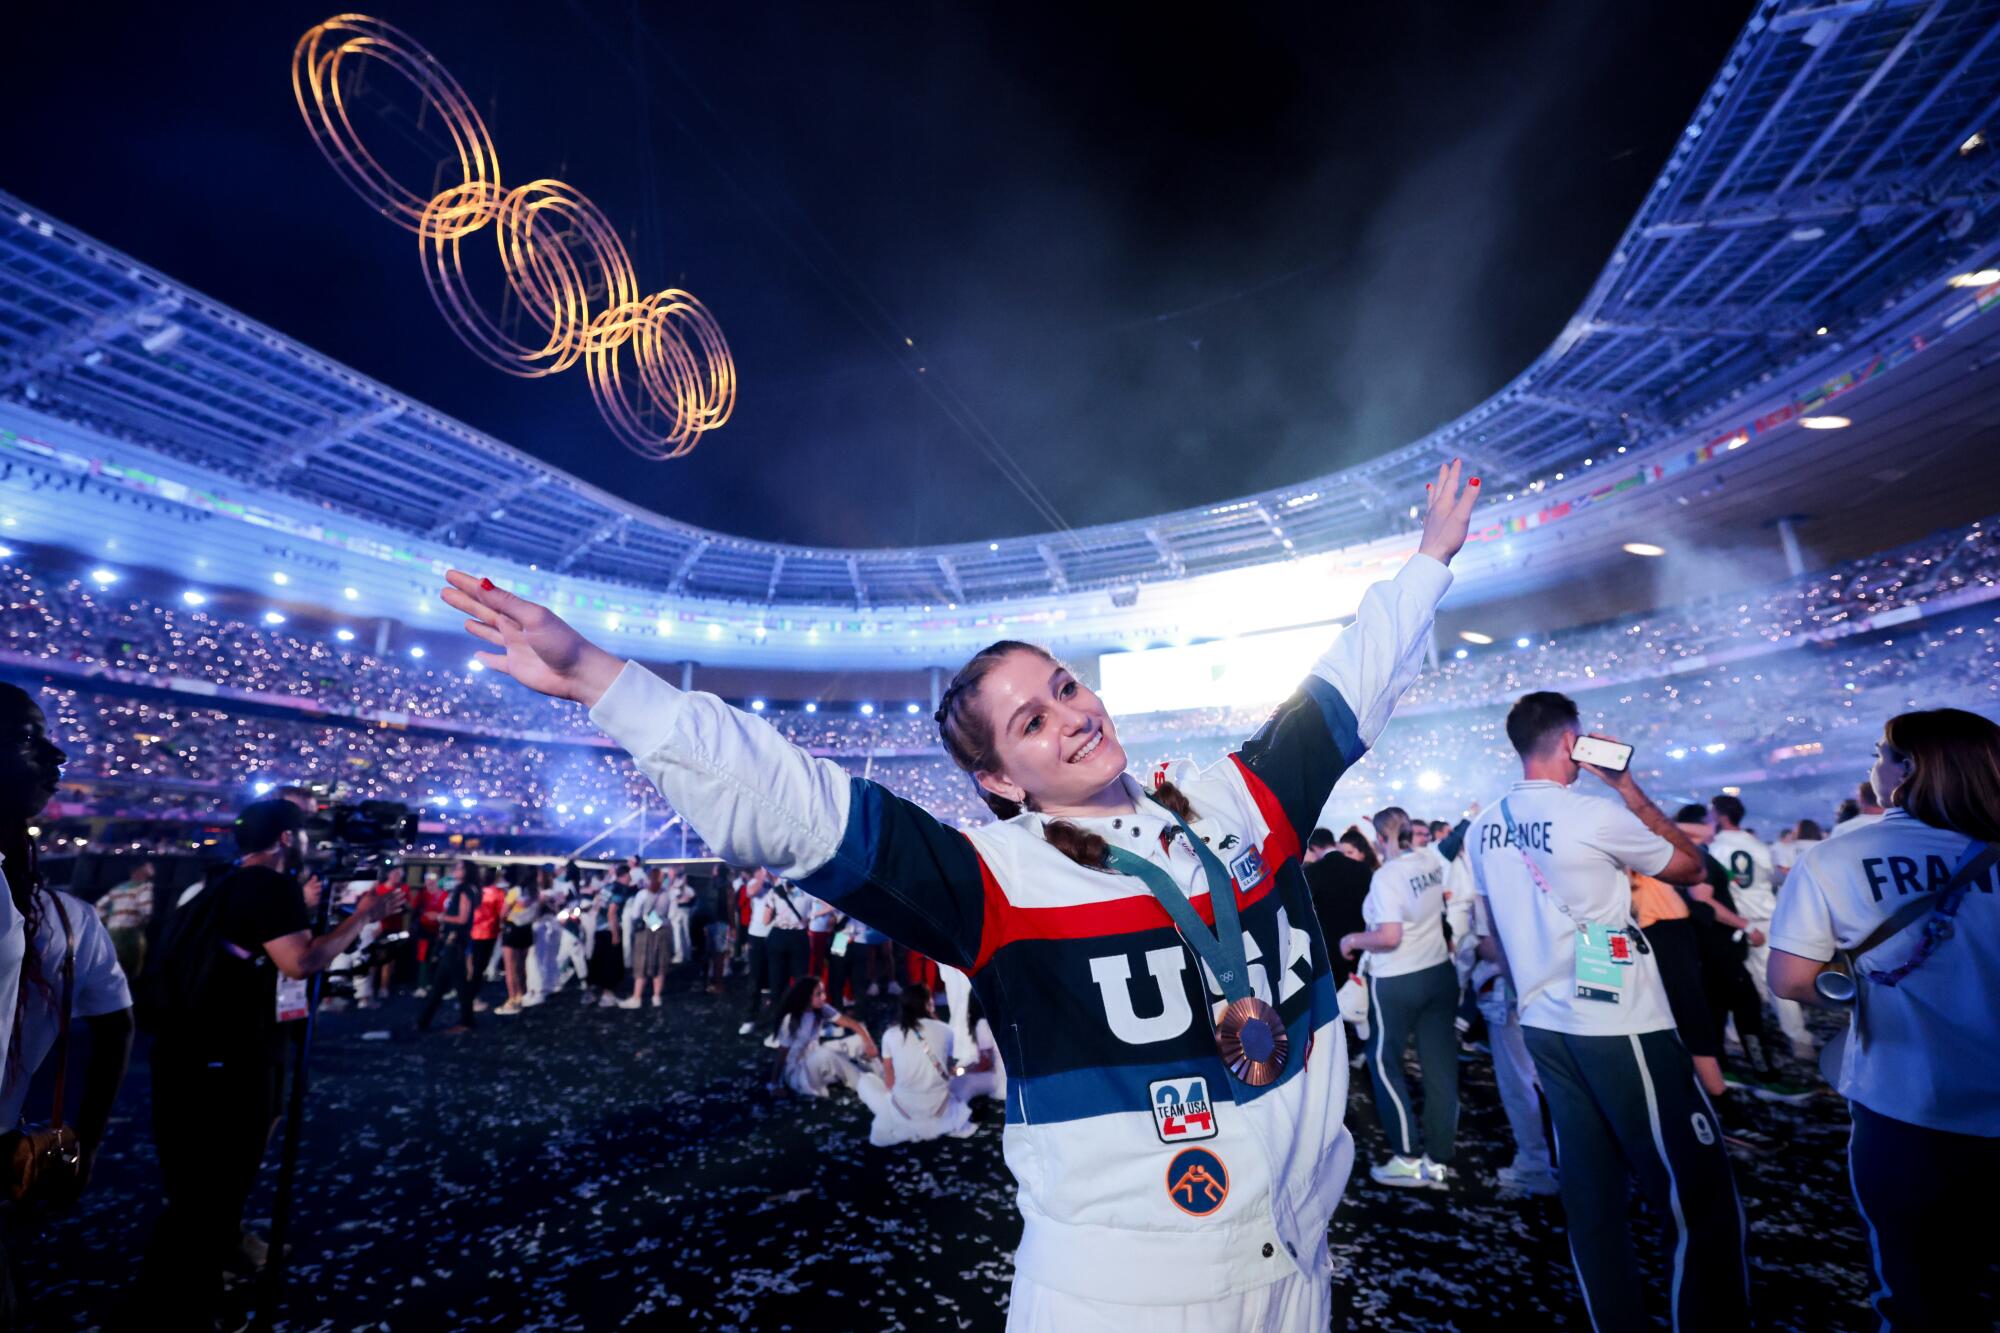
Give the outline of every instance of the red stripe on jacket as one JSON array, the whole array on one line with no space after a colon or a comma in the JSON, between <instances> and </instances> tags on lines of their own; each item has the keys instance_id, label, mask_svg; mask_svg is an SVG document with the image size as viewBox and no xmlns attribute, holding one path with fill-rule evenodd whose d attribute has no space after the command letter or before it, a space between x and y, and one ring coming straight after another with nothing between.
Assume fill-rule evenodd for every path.
<instances>
[{"instance_id":1,"label":"red stripe on jacket","mask_svg":"<svg viewBox=\"0 0 2000 1333\"><path fill-rule=\"evenodd\" d=\"M1106 901L1046 907L1022 907L1012 903L975 845L985 899L979 954L968 971L977 973L1002 947L1019 941L1051 939L1078 940L1138 933L1173 927L1172 917L1148 891ZM1236 762L1270 831L1260 849L1266 875L1247 893L1232 879L1239 911L1257 904L1275 888L1280 866L1298 856L1298 840L1275 797L1255 774ZM1210 927L1214 925L1213 908L1206 893L1191 901L1199 918Z\"/></svg>"}]
</instances>

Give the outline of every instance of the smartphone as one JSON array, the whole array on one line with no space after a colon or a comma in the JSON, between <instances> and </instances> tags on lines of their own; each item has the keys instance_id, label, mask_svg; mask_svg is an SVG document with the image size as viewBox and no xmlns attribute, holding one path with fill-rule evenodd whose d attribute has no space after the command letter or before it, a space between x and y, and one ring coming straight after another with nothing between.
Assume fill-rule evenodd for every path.
<instances>
[{"instance_id":1,"label":"smartphone","mask_svg":"<svg viewBox=\"0 0 2000 1333\"><path fill-rule=\"evenodd\" d=\"M1577 762L1589 764L1614 772L1626 771L1634 752L1633 746L1592 736L1580 736L1574 746L1571 757Z\"/></svg>"}]
</instances>

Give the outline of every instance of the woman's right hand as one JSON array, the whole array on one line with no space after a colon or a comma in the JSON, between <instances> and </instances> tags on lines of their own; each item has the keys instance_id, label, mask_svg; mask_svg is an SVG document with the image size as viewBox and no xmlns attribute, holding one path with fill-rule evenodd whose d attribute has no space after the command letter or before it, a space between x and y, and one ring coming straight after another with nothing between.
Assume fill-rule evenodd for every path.
<instances>
[{"instance_id":1,"label":"woman's right hand","mask_svg":"<svg viewBox=\"0 0 2000 1333\"><path fill-rule=\"evenodd\" d=\"M593 706L623 669L622 661L591 642L549 609L456 569L446 573L449 586L440 593L444 602L468 616L464 627L476 637L501 650L477 652L476 656L486 667L503 672L537 692Z\"/></svg>"}]
</instances>

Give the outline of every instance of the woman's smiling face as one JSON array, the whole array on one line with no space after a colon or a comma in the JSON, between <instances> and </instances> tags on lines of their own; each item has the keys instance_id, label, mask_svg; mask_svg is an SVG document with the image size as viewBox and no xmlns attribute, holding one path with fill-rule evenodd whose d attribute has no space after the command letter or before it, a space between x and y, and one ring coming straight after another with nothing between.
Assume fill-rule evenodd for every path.
<instances>
[{"instance_id":1,"label":"woman's smiling face","mask_svg":"<svg viewBox=\"0 0 2000 1333\"><path fill-rule=\"evenodd\" d=\"M1102 701L1063 666L1031 651L1012 651L979 682L976 704L991 730L998 767L975 775L982 786L998 795L1044 812L1059 813L1086 805L1123 774L1128 760Z\"/></svg>"}]
</instances>

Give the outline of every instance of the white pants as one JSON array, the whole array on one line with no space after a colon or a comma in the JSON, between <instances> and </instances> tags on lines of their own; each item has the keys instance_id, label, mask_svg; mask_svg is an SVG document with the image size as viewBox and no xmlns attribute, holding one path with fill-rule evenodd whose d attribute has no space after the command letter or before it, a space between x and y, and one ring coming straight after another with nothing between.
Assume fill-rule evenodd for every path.
<instances>
[{"instance_id":1,"label":"white pants","mask_svg":"<svg viewBox=\"0 0 2000 1333\"><path fill-rule=\"evenodd\" d=\"M561 990L566 981L564 974L565 968L572 970L579 983L588 989L588 956L584 940L565 929L558 929L557 960L549 990L553 993Z\"/></svg>"},{"instance_id":2,"label":"white pants","mask_svg":"<svg viewBox=\"0 0 2000 1333\"><path fill-rule=\"evenodd\" d=\"M807 1048L786 1069L786 1080L795 1091L808 1095L825 1096L829 1088L837 1083L855 1089L865 1073L861 1061L863 1048L860 1036L851 1034L835 1040L817 1041Z\"/></svg>"},{"instance_id":3,"label":"white pants","mask_svg":"<svg viewBox=\"0 0 2000 1333\"><path fill-rule=\"evenodd\" d=\"M1289 1276L1261 1288L1197 1304L1173 1306L1120 1304L1076 1296L1040 1286L1018 1273L1012 1284L1006 1333L1325 1333L1331 1321L1331 1284L1329 1279L1311 1278L1295 1271Z\"/></svg>"},{"instance_id":4,"label":"white pants","mask_svg":"<svg viewBox=\"0 0 2000 1333\"><path fill-rule=\"evenodd\" d=\"M1781 1028L1797 1055L1808 1056L1814 1047L1804 1019L1802 1006L1798 1002L1771 995L1767 976L1770 951L1768 944L1750 947L1746 961L1756 989L1766 1007L1775 1011ZM1750 922L1754 928L1768 935L1770 920Z\"/></svg>"},{"instance_id":5,"label":"white pants","mask_svg":"<svg viewBox=\"0 0 2000 1333\"><path fill-rule=\"evenodd\" d=\"M671 935L671 962L676 965L684 964L692 954L691 923L691 911L683 907L670 907L666 919Z\"/></svg>"},{"instance_id":6,"label":"white pants","mask_svg":"<svg viewBox=\"0 0 2000 1333\"><path fill-rule=\"evenodd\" d=\"M1519 1170L1552 1174L1554 1168L1542 1120L1536 1072L1524 1039L1517 1011L1510 1009L1508 1020L1503 1026L1488 1021L1488 1038L1494 1063L1496 1083L1518 1149L1513 1164Z\"/></svg>"},{"instance_id":7,"label":"white pants","mask_svg":"<svg viewBox=\"0 0 2000 1333\"><path fill-rule=\"evenodd\" d=\"M954 1076L950 1083L953 1098L969 1104L973 1099L984 1096L1005 1102L1005 1071L996 1061L995 1067L989 1070L965 1073Z\"/></svg>"},{"instance_id":8,"label":"white pants","mask_svg":"<svg viewBox=\"0 0 2000 1333\"><path fill-rule=\"evenodd\" d=\"M907 1142L925 1141L955 1133L970 1122L970 1113L965 1103L948 1092L941 1107L933 1114L921 1110L913 1111L899 1102L882 1077L872 1072L863 1072L853 1087L857 1095L873 1114L869 1141L875 1147L888 1147Z\"/></svg>"}]
</instances>

